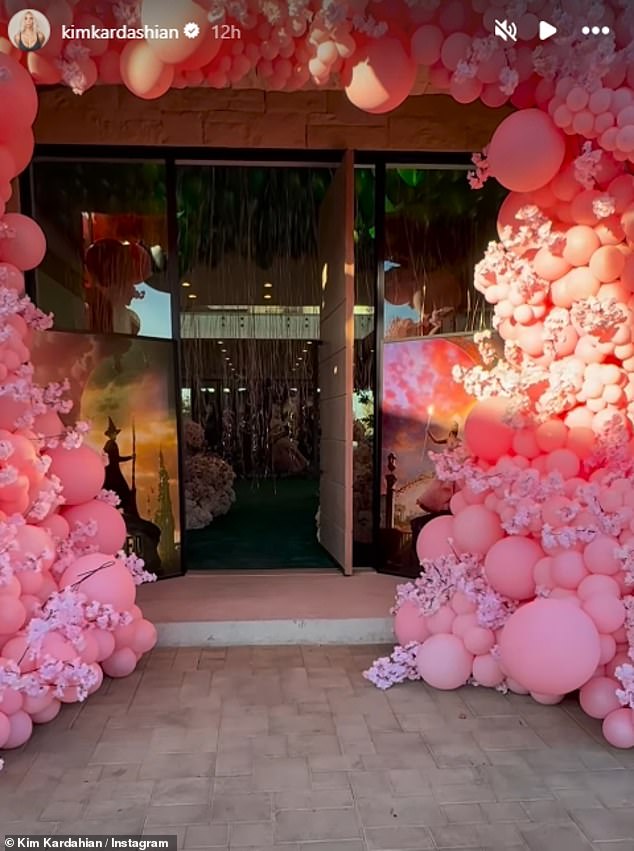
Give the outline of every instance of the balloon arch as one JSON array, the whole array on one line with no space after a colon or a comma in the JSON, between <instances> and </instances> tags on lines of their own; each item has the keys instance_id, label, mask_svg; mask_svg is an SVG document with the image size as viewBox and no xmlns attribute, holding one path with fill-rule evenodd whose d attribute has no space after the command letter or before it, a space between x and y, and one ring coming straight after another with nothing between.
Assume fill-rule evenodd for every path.
<instances>
[{"instance_id":1,"label":"balloon arch","mask_svg":"<svg viewBox=\"0 0 634 851\"><path fill-rule=\"evenodd\" d=\"M492 176L510 191L499 212L498 237L475 270L475 286L494 307L494 328L504 342L504 358L498 361L487 334L479 335L483 365L454 375L477 400L465 425L464 445L435 459L439 478L457 483L450 514L424 526L417 545L423 571L417 581L399 587L395 610L396 649L389 658L379 659L365 675L382 688L413 678L447 690L469 683L526 694L547 705L578 689L583 710L603 722L604 735L614 747L634 747L634 396L634 63L633 58L634 8L628 0L598 0L579 12L579 0L561 0L554 8L541 0L517 0L513 7L519 41L505 43L491 32L504 4L493 1L244 0L170 4L162 2L34 2L53 25L49 42L25 58L10 42L5 24L23 5L22 0L4 0L0 44L0 94L4 108L0 136L0 748L16 748L29 738L33 725L54 718L63 702L82 700L108 676L126 676L156 641L156 631L135 605L135 584L149 578L139 561L121 554L125 531L112 494L103 491L103 460L81 443L86 426L64 427L58 413L68 412L63 386L35 386L28 357L32 330L51 325L24 295L24 273L43 259L46 244L39 226L23 215L5 212L13 180L32 157L37 84L66 84L79 94L100 83L125 85L139 98L158 98L171 87L251 85L286 91L339 84L359 109L382 114L402 104L424 71L431 86L464 104L478 100L493 108L508 102L518 110L500 123L486 152L474 156L473 188ZM205 38L158 40L159 28L198 22ZM134 38L85 38L92 27L136 33ZM540 15L560 30L542 45L537 40ZM609 34L591 39L592 27Z\"/></svg>"}]
</instances>

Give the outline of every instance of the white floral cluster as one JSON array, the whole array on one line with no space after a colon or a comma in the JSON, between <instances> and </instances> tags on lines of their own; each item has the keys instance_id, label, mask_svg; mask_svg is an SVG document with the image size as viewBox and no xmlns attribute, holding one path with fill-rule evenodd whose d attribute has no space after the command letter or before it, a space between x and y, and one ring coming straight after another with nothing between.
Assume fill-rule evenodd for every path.
<instances>
[{"instance_id":1,"label":"white floral cluster","mask_svg":"<svg viewBox=\"0 0 634 851\"><path fill-rule=\"evenodd\" d=\"M186 525L188 529L200 529L206 527L217 517L228 513L235 500L235 492L233 488L235 474L231 466L225 460L207 451L202 426L189 420L185 425L186 455L184 469L185 507Z\"/></svg>"}]
</instances>

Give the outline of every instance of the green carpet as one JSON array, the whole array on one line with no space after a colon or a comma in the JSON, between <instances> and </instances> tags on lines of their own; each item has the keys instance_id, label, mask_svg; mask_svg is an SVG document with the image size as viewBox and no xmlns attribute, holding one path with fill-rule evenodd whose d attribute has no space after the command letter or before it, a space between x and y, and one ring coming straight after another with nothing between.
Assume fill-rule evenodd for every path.
<instances>
[{"instance_id":1,"label":"green carpet","mask_svg":"<svg viewBox=\"0 0 634 851\"><path fill-rule=\"evenodd\" d=\"M333 566L333 561L317 541L315 516L319 506L318 483L315 479L299 478L259 481L237 480L235 484L236 501L228 514L217 519L204 529L187 532L185 557L187 569L234 569L321 568Z\"/></svg>"}]
</instances>

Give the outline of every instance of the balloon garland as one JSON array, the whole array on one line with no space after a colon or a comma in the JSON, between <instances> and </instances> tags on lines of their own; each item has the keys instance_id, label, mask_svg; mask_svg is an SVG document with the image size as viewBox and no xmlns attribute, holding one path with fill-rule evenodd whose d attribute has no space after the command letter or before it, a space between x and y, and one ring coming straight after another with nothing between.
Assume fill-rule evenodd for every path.
<instances>
[{"instance_id":1,"label":"balloon garland","mask_svg":"<svg viewBox=\"0 0 634 851\"><path fill-rule=\"evenodd\" d=\"M38 266L47 248L43 233L35 222L20 214L5 212L5 202L11 195L9 182L28 162L22 134L28 135L37 110L36 89L27 71L9 57L0 54L0 97L13 121L5 125L0 151L4 182L0 206L0 750L21 747L29 738L34 726L54 719L64 703L82 701L100 687L104 676L121 677L132 673L142 655L156 645L156 630L135 604L136 585L157 578L144 572L142 560L122 553L127 531L114 494L103 489L105 470L101 455L82 443L88 424L65 427L59 415L70 411L63 384L35 385L29 351L34 331L49 328L52 319L38 311L24 294L24 272Z\"/></svg>"},{"instance_id":2,"label":"balloon garland","mask_svg":"<svg viewBox=\"0 0 634 851\"><path fill-rule=\"evenodd\" d=\"M0 126L0 200L10 198L10 180L30 161L37 99L22 61L37 84L67 84L79 95L98 83L126 85L138 98L156 99L172 88L260 84L273 91L341 85L352 103L367 112L386 113L402 104L423 70L434 90L449 93L458 103L512 104L518 111L500 124L487 151L474 157L473 188L492 176L511 191L499 213L498 237L475 270L475 286L494 307L494 327L504 342L504 360L498 361L486 334L479 337L484 365L454 375L478 399L466 422L464 445L435 459L439 478L456 483L450 516L434 519L416 541L423 570L418 580L400 587L395 608L397 647L391 657L378 660L366 675L382 689L405 679L421 679L442 690L471 683L530 695L547 705L578 689L583 710L602 721L605 736L614 747L634 747L634 395L634 177L634 65L632 54L634 7L625 0L596 2L580 16L577 0L561 0L554 9L539 0L517 0L514 13L520 41L510 45L494 36L495 21L504 4L482 0L322 1L237 0L179 4L167 13L161 0L96 4L39 2L54 27L47 46L25 57L0 35L0 83L12 120ZM0 223L0 313L2 317L0 478L2 602L3 658L0 669L0 741L11 748L28 739L32 723L54 717L62 699L80 699L97 687L102 672L123 676L156 636L134 605L134 582L143 569L113 552L118 541L114 520L92 523L101 554L86 543L86 521L111 499L100 492L99 467L81 444L82 426L63 431L55 410L63 410L60 388L34 388L27 365L30 328L47 324L23 296L22 271L37 266L44 252L44 239L34 222L16 214L3 214ZM202 37L168 42L154 37L159 28L198 23ZM85 38L92 26L143 31L147 38ZM560 30L549 42L537 43L540 14ZM87 481L76 481L70 459L83 449ZM581 24L608 29L603 39L587 38ZM21 4L6 0L4 23ZM60 511L65 490L76 505Z\"/></svg>"}]
</instances>

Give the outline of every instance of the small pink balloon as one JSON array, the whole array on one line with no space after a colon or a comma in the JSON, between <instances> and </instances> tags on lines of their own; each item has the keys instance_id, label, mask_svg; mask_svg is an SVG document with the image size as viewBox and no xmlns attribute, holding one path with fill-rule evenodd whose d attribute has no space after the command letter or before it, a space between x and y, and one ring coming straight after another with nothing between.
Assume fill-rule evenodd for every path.
<instances>
[{"instance_id":1,"label":"small pink balloon","mask_svg":"<svg viewBox=\"0 0 634 851\"><path fill-rule=\"evenodd\" d=\"M17 748L24 744L31 736L33 726L31 718L26 712L20 710L9 717L10 727L11 727L9 735L3 746L6 750Z\"/></svg>"},{"instance_id":2,"label":"small pink balloon","mask_svg":"<svg viewBox=\"0 0 634 851\"><path fill-rule=\"evenodd\" d=\"M550 453L565 446L568 434L568 427L560 420L552 419L538 425L535 434L537 444L542 452Z\"/></svg>"},{"instance_id":3,"label":"small pink balloon","mask_svg":"<svg viewBox=\"0 0 634 851\"><path fill-rule=\"evenodd\" d=\"M434 634L443 633L450 633L454 622L457 617L449 605L439 607L438 611L426 618L428 628L430 633Z\"/></svg>"},{"instance_id":4,"label":"small pink balloon","mask_svg":"<svg viewBox=\"0 0 634 851\"><path fill-rule=\"evenodd\" d=\"M604 736L611 746L625 749L634 747L634 720L632 716L632 711L628 708L621 708L612 711L605 717L602 728Z\"/></svg>"},{"instance_id":5,"label":"small pink balloon","mask_svg":"<svg viewBox=\"0 0 634 851\"><path fill-rule=\"evenodd\" d=\"M618 573L621 566L615 556L615 552L619 545L618 540L606 535L599 535L584 548L584 560L589 571L596 574L611 575Z\"/></svg>"},{"instance_id":6,"label":"small pink balloon","mask_svg":"<svg viewBox=\"0 0 634 851\"><path fill-rule=\"evenodd\" d=\"M92 636L98 647L98 654L95 661L100 662L110 657L113 653L115 649L115 639L112 632L100 629L95 629Z\"/></svg>"},{"instance_id":7,"label":"small pink balloon","mask_svg":"<svg viewBox=\"0 0 634 851\"><path fill-rule=\"evenodd\" d=\"M40 264L46 252L46 240L40 227L36 222L24 215L17 213L6 213L3 217L3 223L16 234L10 239L3 239L0 243L0 262L11 264L21 271L32 270Z\"/></svg>"},{"instance_id":8,"label":"small pink balloon","mask_svg":"<svg viewBox=\"0 0 634 851\"><path fill-rule=\"evenodd\" d=\"M38 724L47 723L53 720L59 713L61 709L61 702L55 698L45 709L31 716L33 723Z\"/></svg>"},{"instance_id":9,"label":"small pink balloon","mask_svg":"<svg viewBox=\"0 0 634 851\"><path fill-rule=\"evenodd\" d=\"M606 635L602 634L600 637L601 653L599 662L599 666L609 664L616 655L616 641L613 635Z\"/></svg>"},{"instance_id":10,"label":"small pink balloon","mask_svg":"<svg viewBox=\"0 0 634 851\"><path fill-rule=\"evenodd\" d=\"M620 598L620 589L618 584L612 577L599 574L591 574L582 580L577 590L578 596L584 601L598 595L604 596L608 595L616 598Z\"/></svg>"},{"instance_id":11,"label":"small pink balloon","mask_svg":"<svg viewBox=\"0 0 634 851\"><path fill-rule=\"evenodd\" d=\"M568 589L576 589L585 577L589 576L582 554L575 551L568 551L553 556L552 561L552 577L554 582L559 586Z\"/></svg>"},{"instance_id":12,"label":"small pink balloon","mask_svg":"<svg viewBox=\"0 0 634 851\"><path fill-rule=\"evenodd\" d=\"M395 615L394 622L394 629L396 640L399 645L404 646L412 642L422 643L430 634L426 622L426 618L422 616L418 607L410 601L406 601L400 606Z\"/></svg>"},{"instance_id":13,"label":"small pink balloon","mask_svg":"<svg viewBox=\"0 0 634 851\"><path fill-rule=\"evenodd\" d=\"M551 695L543 694L535 692L531 692L531 697L537 702L543 705L556 705L560 703L563 699L564 695Z\"/></svg>"},{"instance_id":14,"label":"small pink balloon","mask_svg":"<svg viewBox=\"0 0 634 851\"><path fill-rule=\"evenodd\" d=\"M559 472L564 479L574 478L578 475L581 465L580 461L576 454L570 449L566 448L560 448L549 453L546 458L546 468L548 472Z\"/></svg>"},{"instance_id":15,"label":"small pink balloon","mask_svg":"<svg viewBox=\"0 0 634 851\"><path fill-rule=\"evenodd\" d=\"M416 652L416 663L418 671L424 681L435 688L446 690L458 688L466 683L472 673L473 655L466 650L462 641L454 635L438 634L430 637Z\"/></svg>"},{"instance_id":16,"label":"small pink balloon","mask_svg":"<svg viewBox=\"0 0 634 851\"><path fill-rule=\"evenodd\" d=\"M621 627L625 620L626 612L624 604L621 600L607 594L605 595L596 595L589 598L583 603L583 609L592 619L600 633L607 634L615 631Z\"/></svg>"},{"instance_id":17,"label":"small pink balloon","mask_svg":"<svg viewBox=\"0 0 634 851\"><path fill-rule=\"evenodd\" d=\"M136 654L143 654L148 652L154 648L157 642L158 637L156 628L151 622L145 619L133 622L133 638L131 647Z\"/></svg>"},{"instance_id":18,"label":"small pink balloon","mask_svg":"<svg viewBox=\"0 0 634 851\"><path fill-rule=\"evenodd\" d=\"M586 714L593 718L604 719L612 712L622 707L615 691L621 686L616 680L609 677L595 677L585 684L580 690L579 698L581 707Z\"/></svg>"},{"instance_id":19,"label":"small pink balloon","mask_svg":"<svg viewBox=\"0 0 634 851\"><path fill-rule=\"evenodd\" d=\"M478 619L476 614L474 612L458 615L457 615L453 623L451 631L455 635L462 638L469 630L478 626Z\"/></svg>"},{"instance_id":20,"label":"small pink balloon","mask_svg":"<svg viewBox=\"0 0 634 851\"><path fill-rule=\"evenodd\" d=\"M10 716L21 710L23 705L23 697L21 693L9 687L3 687L0 691L0 711L1 711L8 716Z\"/></svg>"},{"instance_id":21,"label":"small pink balloon","mask_svg":"<svg viewBox=\"0 0 634 851\"><path fill-rule=\"evenodd\" d=\"M566 244L563 253L563 259L572 265L577 266L584 266L588 264L593 254L600 246L600 240L593 228L585 225L578 225L570 228L566 235Z\"/></svg>"},{"instance_id":22,"label":"small pink balloon","mask_svg":"<svg viewBox=\"0 0 634 851\"><path fill-rule=\"evenodd\" d=\"M127 611L134 604L136 593L136 587L129 572L121 560L106 554L96 553L79 557L63 574L60 581L60 588L71 586L75 587L92 600L113 605L117 611Z\"/></svg>"},{"instance_id":23,"label":"small pink balloon","mask_svg":"<svg viewBox=\"0 0 634 851\"><path fill-rule=\"evenodd\" d=\"M104 673L111 678L120 678L125 677L132 673L136 667L137 661L135 653L129 647L125 647L116 651L107 659L103 661L102 666Z\"/></svg>"},{"instance_id":24,"label":"small pink balloon","mask_svg":"<svg viewBox=\"0 0 634 851\"><path fill-rule=\"evenodd\" d=\"M467 651L475 655L482 655L488 653L494 645L495 641L494 633L489 629L481 627L474 627L466 631L463 637L464 645Z\"/></svg>"},{"instance_id":25,"label":"small pink balloon","mask_svg":"<svg viewBox=\"0 0 634 851\"><path fill-rule=\"evenodd\" d=\"M463 592L457 591L451 599L450 604L452 608L457 615L470 614L475 613L477 606L475 602L467 597Z\"/></svg>"},{"instance_id":26,"label":"small pink balloon","mask_svg":"<svg viewBox=\"0 0 634 851\"><path fill-rule=\"evenodd\" d=\"M481 685L487 687L491 688L501 684L504 679L504 675L495 659L489 654L477 656L473 659L472 671L474 680Z\"/></svg>"},{"instance_id":27,"label":"small pink balloon","mask_svg":"<svg viewBox=\"0 0 634 851\"><path fill-rule=\"evenodd\" d=\"M11 728L9 717L4 713L0 711L0 750L4 747L5 742L9 739Z\"/></svg>"},{"instance_id":28,"label":"small pink balloon","mask_svg":"<svg viewBox=\"0 0 634 851\"><path fill-rule=\"evenodd\" d=\"M25 695L23 701L23 710L32 716L45 710L53 701L54 697L51 689L47 688L42 694L35 696Z\"/></svg>"}]
</instances>

